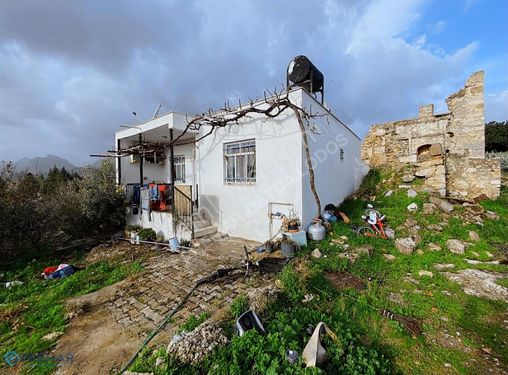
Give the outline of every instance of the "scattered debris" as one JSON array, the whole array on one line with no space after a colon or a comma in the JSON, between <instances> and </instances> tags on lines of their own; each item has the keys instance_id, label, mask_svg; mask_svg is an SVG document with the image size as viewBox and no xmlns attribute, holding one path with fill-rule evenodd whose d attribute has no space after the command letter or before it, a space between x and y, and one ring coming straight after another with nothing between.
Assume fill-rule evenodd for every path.
<instances>
[{"instance_id":1,"label":"scattered debris","mask_svg":"<svg viewBox=\"0 0 508 375\"><path fill-rule=\"evenodd\" d=\"M267 334L258 315L252 310L248 310L241 315L236 321L236 325L239 335L242 336L247 331L254 329L261 334Z\"/></svg>"},{"instance_id":2,"label":"scattered debris","mask_svg":"<svg viewBox=\"0 0 508 375\"><path fill-rule=\"evenodd\" d=\"M448 278L453 281L455 281L462 285L465 293L467 294L494 300L500 300L508 303L508 288L502 286L497 284L496 280L506 277L507 274L491 272L474 269L466 269L455 273L442 273Z\"/></svg>"},{"instance_id":3,"label":"scattered debris","mask_svg":"<svg viewBox=\"0 0 508 375\"><path fill-rule=\"evenodd\" d=\"M325 276L331 283L336 289L341 289L352 288L357 290L361 290L365 288L365 283L361 279L346 271L340 272L325 272Z\"/></svg>"},{"instance_id":4,"label":"scattered debris","mask_svg":"<svg viewBox=\"0 0 508 375\"><path fill-rule=\"evenodd\" d=\"M395 246L401 253L405 254L409 254L413 253L416 247L416 243L415 242L411 237L406 237L408 238L399 238L395 240Z\"/></svg>"},{"instance_id":5,"label":"scattered debris","mask_svg":"<svg viewBox=\"0 0 508 375\"><path fill-rule=\"evenodd\" d=\"M157 359L156 357L155 366L157 368L162 368L165 364L165 359L162 357L158 357Z\"/></svg>"},{"instance_id":6,"label":"scattered debris","mask_svg":"<svg viewBox=\"0 0 508 375\"><path fill-rule=\"evenodd\" d=\"M448 213L452 212L454 209L453 204L452 204L447 201L440 198L435 197L431 196L429 199L431 203L435 204L438 208L442 210L443 212Z\"/></svg>"},{"instance_id":7,"label":"scattered debris","mask_svg":"<svg viewBox=\"0 0 508 375\"><path fill-rule=\"evenodd\" d=\"M304 296L304 300L303 298L302 303L307 303L313 300L314 299L314 295L312 294L305 294Z\"/></svg>"},{"instance_id":8,"label":"scattered debris","mask_svg":"<svg viewBox=\"0 0 508 375\"><path fill-rule=\"evenodd\" d=\"M394 255L390 254L383 254L383 256L386 260L391 261L393 261L397 258Z\"/></svg>"},{"instance_id":9,"label":"scattered debris","mask_svg":"<svg viewBox=\"0 0 508 375\"><path fill-rule=\"evenodd\" d=\"M464 254L465 250L465 246L463 242L459 240L453 239L451 239L446 241L446 245L449 251L455 254L462 255L460 254Z\"/></svg>"},{"instance_id":10,"label":"scattered debris","mask_svg":"<svg viewBox=\"0 0 508 375\"><path fill-rule=\"evenodd\" d=\"M388 310L385 309L381 311L381 315L391 320L394 320L398 322L414 337L420 336L422 332L421 323L415 318L408 317L396 314Z\"/></svg>"},{"instance_id":11,"label":"scattered debris","mask_svg":"<svg viewBox=\"0 0 508 375\"><path fill-rule=\"evenodd\" d=\"M290 349L286 351L286 357L287 361L291 364L293 364L297 362L299 357L299 353L297 351Z\"/></svg>"},{"instance_id":12,"label":"scattered debris","mask_svg":"<svg viewBox=\"0 0 508 375\"><path fill-rule=\"evenodd\" d=\"M325 323L320 322L316 327L309 341L305 347L302 356L304 360L307 367L315 367L324 364L327 360L326 350L324 348L321 344L321 336L325 334L325 333L329 335L334 342L339 343L338 339L334 332L329 329Z\"/></svg>"},{"instance_id":13,"label":"scattered debris","mask_svg":"<svg viewBox=\"0 0 508 375\"><path fill-rule=\"evenodd\" d=\"M388 190L384 195L385 197L389 197L393 194L393 190Z\"/></svg>"},{"instance_id":14,"label":"scattered debris","mask_svg":"<svg viewBox=\"0 0 508 375\"><path fill-rule=\"evenodd\" d=\"M492 220L499 220L499 215L491 211L486 211L485 214L486 217Z\"/></svg>"},{"instance_id":15,"label":"scattered debris","mask_svg":"<svg viewBox=\"0 0 508 375\"><path fill-rule=\"evenodd\" d=\"M343 212L340 211L338 212L342 219L345 224L349 224L350 222L350 220L348 216Z\"/></svg>"},{"instance_id":16,"label":"scattered debris","mask_svg":"<svg viewBox=\"0 0 508 375\"><path fill-rule=\"evenodd\" d=\"M172 339L167 348L167 353L175 357L184 363L199 363L218 346L227 344L228 340L223 331L218 325L207 322L204 322L194 330L191 332L185 332L179 335L177 335Z\"/></svg>"},{"instance_id":17,"label":"scattered debris","mask_svg":"<svg viewBox=\"0 0 508 375\"><path fill-rule=\"evenodd\" d=\"M441 232L443 231L443 227L441 225L437 224L431 224L426 227L429 231L437 232Z\"/></svg>"}]
</instances>

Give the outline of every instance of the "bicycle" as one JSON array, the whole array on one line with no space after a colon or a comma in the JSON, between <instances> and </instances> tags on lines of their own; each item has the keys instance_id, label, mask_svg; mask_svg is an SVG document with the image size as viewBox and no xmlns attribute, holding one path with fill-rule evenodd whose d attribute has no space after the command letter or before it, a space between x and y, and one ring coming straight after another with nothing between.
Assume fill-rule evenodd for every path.
<instances>
[{"instance_id":1,"label":"bicycle","mask_svg":"<svg viewBox=\"0 0 508 375\"><path fill-rule=\"evenodd\" d=\"M365 215L362 215L362 219L366 221L370 226L366 226L360 227L356 230L357 235L363 235L371 237L380 237L386 239L387 237L384 230L384 223L385 215L380 215L379 211L375 210L371 204L368 204L367 207L368 207L365 211Z\"/></svg>"}]
</instances>

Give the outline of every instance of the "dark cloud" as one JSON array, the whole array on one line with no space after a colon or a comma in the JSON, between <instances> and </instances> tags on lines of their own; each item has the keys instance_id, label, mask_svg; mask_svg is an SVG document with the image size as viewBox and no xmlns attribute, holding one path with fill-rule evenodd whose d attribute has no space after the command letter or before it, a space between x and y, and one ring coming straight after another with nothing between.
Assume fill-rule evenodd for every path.
<instances>
[{"instance_id":1,"label":"dark cloud","mask_svg":"<svg viewBox=\"0 0 508 375\"><path fill-rule=\"evenodd\" d=\"M131 111L135 111L143 118L149 118L158 104L163 104L163 111L176 110L197 113L208 107L218 107L228 99L234 102L261 95L264 89L285 83L285 69L290 59L297 54L307 54L326 76L326 100L331 108L363 135L369 124L416 114L418 104L430 102L440 103L446 95L459 88L469 73L467 62L478 46L473 42L459 50L434 53L426 46L424 37L412 43L399 37L421 18L422 2L408 2L404 0L311 2L307 1L170 1L18 1L5 1L0 4L0 130L7 141L2 145L0 159L12 159L49 153L59 154L78 164L86 161L89 153L103 151L112 145L114 132L119 124L132 123ZM496 104L496 111L502 112L500 104L506 101L506 93L489 93L489 101Z\"/></svg>"}]
</instances>

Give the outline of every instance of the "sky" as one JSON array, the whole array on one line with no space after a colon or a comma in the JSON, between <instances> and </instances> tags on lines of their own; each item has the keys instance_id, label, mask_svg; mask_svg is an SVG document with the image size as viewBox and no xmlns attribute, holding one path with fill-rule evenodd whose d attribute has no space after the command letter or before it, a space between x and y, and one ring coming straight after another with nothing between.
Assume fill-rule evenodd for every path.
<instances>
[{"instance_id":1,"label":"sky","mask_svg":"<svg viewBox=\"0 0 508 375\"><path fill-rule=\"evenodd\" d=\"M0 161L55 154L64 157L76 165L92 162L88 154L103 152L113 147L114 135L120 124L135 124L134 111L143 120L150 119L158 104L162 104L161 113L173 110L195 114L209 108L219 109L227 99L232 103L262 96L265 89L280 88L285 82L286 66L295 55L305 54L325 76L325 99L332 111L363 138L371 124L417 116L418 105L434 103L438 112L446 112L445 98L462 87L467 77L477 70L485 70L485 120L508 121L508 1L504 0L325 0L321 1L295 0L159 0L44 0L0 1Z\"/></svg>"}]
</instances>

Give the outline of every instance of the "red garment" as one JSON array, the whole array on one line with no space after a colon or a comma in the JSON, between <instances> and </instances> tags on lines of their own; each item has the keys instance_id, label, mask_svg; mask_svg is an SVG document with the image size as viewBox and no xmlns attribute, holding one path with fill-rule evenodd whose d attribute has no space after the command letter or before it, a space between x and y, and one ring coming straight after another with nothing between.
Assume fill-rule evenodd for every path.
<instances>
[{"instance_id":1,"label":"red garment","mask_svg":"<svg viewBox=\"0 0 508 375\"><path fill-rule=\"evenodd\" d=\"M165 211L167 210L166 199L165 200L166 195L167 185L158 185L159 195L160 200L159 203L159 208L161 211Z\"/></svg>"},{"instance_id":2,"label":"red garment","mask_svg":"<svg viewBox=\"0 0 508 375\"><path fill-rule=\"evenodd\" d=\"M51 267L46 267L44 270L44 274L48 275L56 271L58 267L56 266L49 266Z\"/></svg>"}]
</instances>

